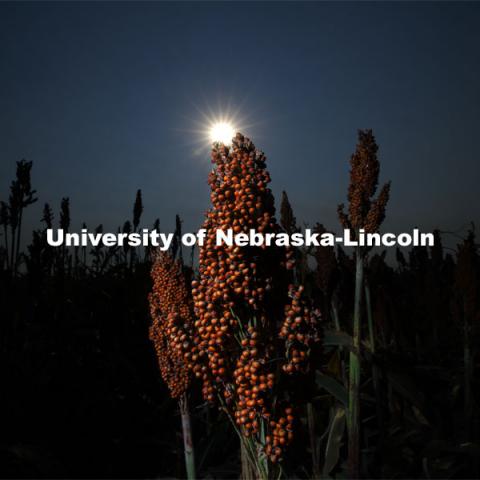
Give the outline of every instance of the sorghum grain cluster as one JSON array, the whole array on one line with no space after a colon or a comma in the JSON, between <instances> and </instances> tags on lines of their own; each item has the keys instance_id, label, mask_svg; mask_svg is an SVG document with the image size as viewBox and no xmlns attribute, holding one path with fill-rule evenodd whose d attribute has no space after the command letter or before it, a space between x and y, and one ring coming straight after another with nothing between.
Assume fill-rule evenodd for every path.
<instances>
[{"instance_id":1,"label":"sorghum grain cluster","mask_svg":"<svg viewBox=\"0 0 480 480\"><path fill-rule=\"evenodd\" d=\"M293 439L293 410L289 405L282 406L274 400L274 389L279 379L279 361L287 364L291 361L286 357L284 340L278 333L283 316L283 305L289 302L288 289L294 264L293 250L279 247L252 246L242 247L215 244L217 229L248 233L250 229L263 233L275 233L282 231L276 222L273 196L268 186L270 177L265 165L265 156L244 136L237 134L230 147L215 143L212 152L212 162L215 166L209 177L212 207L207 213L203 227L207 232L205 243L199 253L199 280L193 282L193 293L196 316L195 328L198 333L200 362L194 369L203 382L203 396L211 402L219 394L245 437L259 436L262 425L267 433L263 446L271 462L280 460L284 447ZM302 348L295 350L295 355L301 355Z\"/></svg>"},{"instance_id":2,"label":"sorghum grain cluster","mask_svg":"<svg viewBox=\"0 0 480 480\"><path fill-rule=\"evenodd\" d=\"M174 260L168 252L158 252L153 264L151 274L153 282L153 286L149 299L152 322L150 329L150 338L154 344L162 377L166 383L173 398L178 398L185 392L190 383L191 371L198 357L195 337L193 329L194 320L193 313L193 303L182 268L181 263Z\"/></svg>"},{"instance_id":3,"label":"sorghum grain cluster","mask_svg":"<svg viewBox=\"0 0 480 480\"><path fill-rule=\"evenodd\" d=\"M291 303L285 306L285 318L279 336L286 341L286 355L287 361L282 367L283 371L289 374L297 372L305 373L308 369L309 352L312 345L320 340L318 327L319 321L319 312L312 310L304 296L304 288L301 284L297 289L291 284L289 294L291 298Z\"/></svg>"},{"instance_id":4,"label":"sorghum grain cluster","mask_svg":"<svg viewBox=\"0 0 480 480\"><path fill-rule=\"evenodd\" d=\"M367 233L376 232L385 218L385 208L389 198L390 182L384 184L377 198L373 199L377 189L380 166L377 156L378 147L371 129L358 132L359 138L355 153L351 157L350 181L348 192L348 216L344 211L344 204L338 206L338 215L343 227L357 231L363 227Z\"/></svg>"}]
</instances>

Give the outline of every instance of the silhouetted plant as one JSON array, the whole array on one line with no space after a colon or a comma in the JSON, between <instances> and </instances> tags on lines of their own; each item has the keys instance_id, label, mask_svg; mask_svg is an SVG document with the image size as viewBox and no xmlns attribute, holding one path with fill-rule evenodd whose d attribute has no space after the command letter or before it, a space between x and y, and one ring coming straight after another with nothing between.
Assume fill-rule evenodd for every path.
<instances>
[{"instance_id":1,"label":"silhouetted plant","mask_svg":"<svg viewBox=\"0 0 480 480\"><path fill-rule=\"evenodd\" d=\"M70 227L70 202L68 197L66 198L62 198L60 208L59 223L59 227L65 231L63 232L68 232ZM63 273L65 271L66 265L69 261L70 256L67 253L66 245L62 245L61 250L61 258L60 269Z\"/></svg>"},{"instance_id":2,"label":"silhouetted plant","mask_svg":"<svg viewBox=\"0 0 480 480\"><path fill-rule=\"evenodd\" d=\"M298 230L295 217L286 192L284 190L282 193L281 207L280 210L281 214L280 219L280 223L283 228L287 233L291 234L297 232Z\"/></svg>"},{"instance_id":3,"label":"silhouetted plant","mask_svg":"<svg viewBox=\"0 0 480 480\"><path fill-rule=\"evenodd\" d=\"M41 221L45 223L45 228L47 229L51 229L53 225L53 221L54 217L53 212L49 204L45 203L43 211L43 216L41 220Z\"/></svg>"},{"instance_id":4,"label":"silhouetted plant","mask_svg":"<svg viewBox=\"0 0 480 480\"><path fill-rule=\"evenodd\" d=\"M132 231L137 233L139 228L142 212L143 214L143 208L142 193L140 189L138 189L136 195L133 211L133 221L132 223L133 227ZM133 269L135 263L137 258L135 249L130 249L130 269Z\"/></svg>"},{"instance_id":5,"label":"silhouetted plant","mask_svg":"<svg viewBox=\"0 0 480 480\"><path fill-rule=\"evenodd\" d=\"M36 191L31 189L31 173L32 163L25 160L17 161L16 178L12 183L10 189L9 206L8 204L9 216L8 214L11 231L11 250L10 265L15 276L18 269L20 245L23 210L38 200L35 196Z\"/></svg>"},{"instance_id":6,"label":"silhouetted plant","mask_svg":"<svg viewBox=\"0 0 480 480\"><path fill-rule=\"evenodd\" d=\"M100 274L103 268L105 256L103 249L103 244L100 243L92 248L90 252L93 258L92 265L96 274ZM95 228L94 233L97 234L103 233L103 225L101 224Z\"/></svg>"},{"instance_id":7,"label":"silhouetted plant","mask_svg":"<svg viewBox=\"0 0 480 480\"><path fill-rule=\"evenodd\" d=\"M143 214L143 210L142 193L140 189L138 189L136 194L136 198L134 203L133 216L133 231L137 231L140 223L142 212Z\"/></svg>"},{"instance_id":8,"label":"silhouetted plant","mask_svg":"<svg viewBox=\"0 0 480 480\"><path fill-rule=\"evenodd\" d=\"M338 212L340 221L345 229L351 229L354 238L358 238L359 229L363 229L370 233L376 232L383 221L385 216L385 208L389 198L390 182L384 185L376 199L373 198L377 189L380 166L377 156L378 147L371 130L359 131L359 140L355 152L350 159L350 181L348 189L348 199L349 203L348 214L344 213L344 204L339 205ZM356 259L356 269L355 298L353 324L353 348L350 354L349 371L349 406L347 420L349 435L349 476L356 479L359 475L360 437L360 381L361 369L359 352L361 348L361 309L364 287L364 257L366 252L365 248L357 247L355 251Z\"/></svg>"},{"instance_id":9,"label":"silhouetted plant","mask_svg":"<svg viewBox=\"0 0 480 480\"><path fill-rule=\"evenodd\" d=\"M123 246L124 262L127 267L128 264L128 255L131 249L130 245L126 241ZM127 220L124 224L122 229L122 233L129 235L132 231L132 227L130 221Z\"/></svg>"}]
</instances>

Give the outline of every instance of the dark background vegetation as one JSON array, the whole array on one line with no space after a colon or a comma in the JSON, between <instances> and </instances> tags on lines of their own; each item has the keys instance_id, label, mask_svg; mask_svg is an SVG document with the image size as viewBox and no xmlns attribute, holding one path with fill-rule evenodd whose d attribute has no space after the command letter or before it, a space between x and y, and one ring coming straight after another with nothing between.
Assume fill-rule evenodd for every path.
<instances>
[{"instance_id":1,"label":"dark background vegetation","mask_svg":"<svg viewBox=\"0 0 480 480\"><path fill-rule=\"evenodd\" d=\"M45 228L58 225L68 230L70 225L69 200L65 198L58 213L45 204L42 222L25 251L16 250L21 217L38 196L30 183L31 163L19 162L8 201L2 203L2 241L8 240L11 249L0 247L1 318L0 470L3 477L123 477L183 477L183 455L176 402L171 400L160 378L152 346L148 339L151 252L124 248L56 248L47 246ZM398 250L394 267L385 261L385 252L371 253L366 275L371 294L376 351L362 358L362 475L381 478L470 478L478 475L479 434L478 395L479 258L473 229L458 240L457 250L443 249L439 231L435 248L415 248L408 252ZM354 264L347 251L321 248L307 252L310 266L303 271L307 291L322 311L324 331L335 329L330 305L336 305L340 326L339 336L347 338L351 328ZM194 432L199 475L218 478L237 477L239 469L238 442L225 417L205 407L196 388L192 392ZM313 399L316 421L315 435L322 464L326 457L324 431L329 427L329 414L336 394L319 382ZM286 460L288 474L312 479L313 468L307 430L303 426ZM322 363L317 369L342 383L344 371L338 348L330 347L326 337ZM125 232L142 228L142 198L138 191L130 221L119 228ZM281 220L286 229L296 224L287 196L282 197ZM330 475L342 475L346 445L339 440L336 450L340 460ZM373 389L374 368L381 387ZM177 236L181 230L181 220L177 216ZM187 264L191 252L182 251ZM367 330L362 335L368 343Z\"/></svg>"}]
</instances>

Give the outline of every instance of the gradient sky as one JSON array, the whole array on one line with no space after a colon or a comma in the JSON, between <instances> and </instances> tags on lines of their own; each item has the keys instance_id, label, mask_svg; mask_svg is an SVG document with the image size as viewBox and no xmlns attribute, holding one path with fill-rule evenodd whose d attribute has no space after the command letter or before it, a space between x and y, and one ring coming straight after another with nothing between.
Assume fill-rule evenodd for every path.
<instances>
[{"instance_id":1,"label":"gradient sky","mask_svg":"<svg viewBox=\"0 0 480 480\"><path fill-rule=\"evenodd\" d=\"M480 219L480 204L478 200L480 112L480 4L476 3L206 3L0 3L0 198L6 200L17 159L33 160L33 183L41 200L25 214L29 225L38 225L44 201L52 204L57 212L62 195L71 197L72 228L77 229L84 220L92 228L101 222L110 230L130 218L136 190L142 188L144 199L144 225L149 227L158 216L165 231L171 229L177 211L185 220L184 230L196 230L209 203L207 176L210 167L207 143L198 130L206 127L204 115L238 111L247 135L267 154L275 194L287 190L297 218L311 224L318 221L337 231L336 204L345 200L350 156L355 146L357 128L373 128L380 146L381 180L392 179L392 195L384 228L396 231L413 227L455 229Z\"/></svg>"}]
</instances>

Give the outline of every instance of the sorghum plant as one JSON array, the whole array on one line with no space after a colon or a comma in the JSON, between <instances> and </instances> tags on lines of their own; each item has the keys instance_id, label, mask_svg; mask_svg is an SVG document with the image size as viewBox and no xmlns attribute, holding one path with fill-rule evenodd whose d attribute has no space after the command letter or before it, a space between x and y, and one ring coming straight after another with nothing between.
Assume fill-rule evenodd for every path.
<instances>
[{"instance_id":1,"label":"sorghum plant","mask_svg":"<svg viewBox=\"0 0 480 480\"><path fill-rule=\"evenodd\" d=\"M153 287L149 297L152 324L150 328L150 336L155 348L162 377L168 387L171 397L178 400L181 413L187 475L189 479L195 479L195 466L191 427L187 398L187 390L190 383L192 368L197 356L193 332L194 319L193 314L193 303L181 263L175 260L169 253L159 251L153 263L151 274L153 282Z\"/></svg>"},{"instance_id":2,"label":"sorghum plant","mask_svg":"<svg viewBox=\"0 0 480 480\"><path fill-rule=\"evenodd\" d=\"M352 236L356 237L361 228L370 233L376 232L385 218L385 210L389 197L390 183L384 184L376 200L374 196L377 190L380 165L377 156L378 147L373 134L371 130L359 131L359 140L355 152L350 159L350 181L348 191L348 198L349 204L348 215L344 211L344 204L338 206L339 219L343 227L352 230ZM350 354L349 377L349 413L347 420L349 439L348 445L349 449L349 476L356 479L359 474L359 418L360 353L361 339L361 307L364 287L364 261L366 250L357 246L355 253L356 261L355 296L353 326L353 348Z\"/></svg>"},{"instance_id":3,"label":"sorghum plant","mask_svg":"<svg viewBox=\"0 0 480 480\"><path fill-rule=\"evenodd\" d=\"M68 232L70 225L70 201L68 197L66 197L61 199L60 214L59 225L61 229L62 229L66 232ZM66 269L67 251L65 245L62 245L61 256L59 267L62 273Z\"/></svg>"},{"instance_id":4,"label":"sorghum plant","mask_svg":"<svg viewBox=\"0 0 480 480\"><path fill-rule=\"evenodd\" d=\"M36 202L37 198L35 197L36 191L31 188L31 175L32 163L25 160L17 161L16 178L12 183L10 189L10 193L8 209L8 217L11 233L11 254L9 263L13 274L17 273L20 255L20 246L21 232L23 212L26 207Z\"/></svg>"},{"instance_id":5,"label":"sorghum plant","mask_svg":"<svg viewBox=\"0 0 480 480\"><path fill-rule=\"evenodd\" d=\"M372 130L359 130L358 135L358 143L355 152L350 159L350 181L348 189L348 199L349 203L348 214L344 213L344 204L339 205L338 209L339 217L343 227L352 229L354 234L360 229L365 229L366 232L376 232L385 218L385 208L389 198L390 182L384 184L377 198L373 198L377 190L380 165L377 156L378 148Z\"/></svg>"},{"instance_id":6,"label":"sorghum plant","mask_svg":"<svg viewBox=\"0 0 480 480\"><path fill-rule=\"evenodd\" d=\"M284 190L282 193L282 198L280 210L280 223L283 228L287 233L291 234L297 232L298 230L296 223L296 219L294 215L293 210L289 201L287 193Z\"/></svg>"},{"instance_id":7,"label":"sorghum plant","mask_svg":"<svg viewBox=\"0 0 480 480\"><path fill-rule=\"evenodd\" d=\"M45 224L45 229L51 229L53 225L53 221L54 217L53 212L49 204L45 203L44 205L43 214L41 221Z\"/></svg>"},{"instance_id":8,"label":"sorghum plant","mask_svg":"<svg viewBox=\"0 0 480 480\"><path fill-rule=\"evenodd\" d=\"M334 320L336 315L333 311L337 308L334 304L335 299L334 298L333 293L336 281L337 269L337 260L334 246L318 246L313 251L313 255L316 261L316 282L321 292L323 309L325 316L331 309ZM327 229L321 224L317 223L315 227L315 232L321 234L326 233ZM340 330L340 326L335 322L336 328Z\"/></svg>"},{"instance_id":9,"label":"sorghum plant","mask_svg":"<svg viewBox=\"0 0 480 480\"><path fill-rule=\"evenodd\" d=\"M281 231L275 219L274 198L268 186L270 177L265 165L265 157L244 135L236 134L231 147L215 143L212 152L212 162L215 166L209 177L212 207L208 212L203 226L207 232L205 244L200 250L199 279L193 282L193 293L197 318L195 325L199 338L199 353L203 362L195 367L196 374L203 380L203 396L212 403L218 398L233 422L258 477L267 478L273 476L274 466L282 457L285 449L293 438L294 408L290 403L288 392L280 391L279 384L282 375L294 375L308 368L308 347L318 339L316 319L301 296L302 288L289 287L293 262L293 250L277 247L216 245L216 230L233 229L234 233L247 232L251 229L264 233Z\"/></svg>"},{"instance_id":10,"label":"sorghum plant","mask_svg":"<svg viewBox=\"0 0 480 480\"><path fill-rule=\"evenodd\" d=\"M144 207L143 209L142 193L140 189L137 191L133 209L133 232L137 232L139 228L141 218L143 211ZM130 249L130 269L132 270L134 265L136 261L136 253L135 249Z\"/></svg>"}]
</instances>

